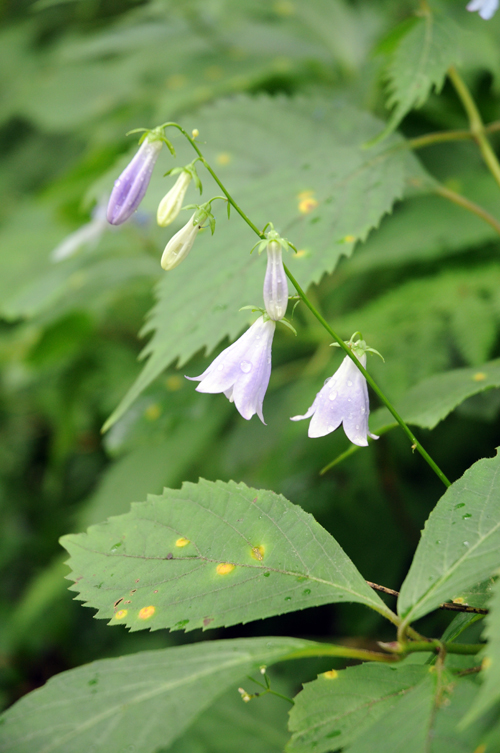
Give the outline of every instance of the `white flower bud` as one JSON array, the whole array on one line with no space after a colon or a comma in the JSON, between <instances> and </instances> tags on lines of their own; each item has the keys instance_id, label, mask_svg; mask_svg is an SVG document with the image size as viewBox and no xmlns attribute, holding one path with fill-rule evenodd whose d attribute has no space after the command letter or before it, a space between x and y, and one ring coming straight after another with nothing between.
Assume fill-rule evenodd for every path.
<instances>
[{"instance_id":1,"label":"white flower bud","mask_svg":"<svg viewBox=\"0 0 500 753\"><path fill-rule=\"evenodd\" d=\"M188 172L182 171L179 175L177 181L161 201L158 207L157 214L157 222L160 227L165 227L173 222L180 212L185 195L192 178Z\"/></svg>"},{"instance_id":2,"label":"white flower bud","mask_svg":"<svg viewBox=\"0 0 500 753\"><path fill-rule=\"evenodd\" d=\"M275 321L282 319L285 315L288 303L288 289L287 278L284 269L282 259L282 248L280 243L275 240L271 240L267 245L268 260L264 284L263 294L266 312L271 319Z\"/></svg>"},{"instance_id":3,"label":"white flower bud","mask_svg":"<svg viewBox=\"0 0 500 753\"><path fill-rule=\"evenodd\" d=\"M195 215L193 214L189 221L170 239L166 246L161 259L161 267L168 271L173 269L185 259L192 247L198 233L202 225L192 223Z\"/></svg>"}]
</instances>

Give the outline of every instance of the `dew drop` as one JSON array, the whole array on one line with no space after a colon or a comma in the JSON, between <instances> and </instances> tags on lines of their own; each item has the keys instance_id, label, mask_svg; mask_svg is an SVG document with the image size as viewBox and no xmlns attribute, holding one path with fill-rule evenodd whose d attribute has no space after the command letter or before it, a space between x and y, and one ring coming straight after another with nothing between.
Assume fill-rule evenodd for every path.
<instances>
[{"instance_id":1,"label":"dew drop","mask_svg":"<svg viewBox=\"0 0 500 753\"><path fill-rule=\"evenodd\" d=\"M466 514L462 515L462 519L464 519L464 520L468 518L470 518L473 516L469 513L464 513Z\"/></svg>"},{"instance_id":2,"label":"dew drop","mask_svg":"<svg viewBox=\"0 0 500 753\"><path fill-rule=\"evenodd\" d=\"M311 589L306 589L303 591L303 595L306 596L310 594L311 593Z\"/></svg>"},{"instance_id":3,"label":"dew drop","mask_svg":"<svg viewBox=\"0 0 500 753\"><path fill-rule=\"evenodd\" d=\"M287 601L291 601L291 596L288 596L283 600Z\"/></svg>"},{"instance_id":4,"label":"dew drop","mask_svg":"<svg viewBox=\"0 0 500 753\"><path fill-rule=\"evenodd\" d=\"M328 425L328 432L330 432L334 431L334 429L333 425Z\"/></svg>"},{"instance_id":5,"label":"dew drop","mask_svg":"<svg viewBox=\"0 0 500 753\"><path fill-rule=\"evenodd\" d=\"M436 545L438 545L442 543L441 540L436 540Z\"/></svg>"},{"instance_id":6,"label":"dew drop","mask_svg":"<svg viewBox=\"0 0 500 753\"><path fill-rule=\"evenodd\" d=\"M465 547L469 547L470 545L468 541L464 541L463 544Z\"/></svg>"},{"instance_id":7,"label":"dew drop","mask_svg":"<svg viewBox=\"0 0 500 753\"><path fill-rule=\"evenodd\" d=\"M329 398L331 401L335 400L337 396L337 392L333 391L335 392L330 393Z\"/></svg>"},{"instance_id":8,"label":"dew drop","mask_svg":"<svg viewBox=\"0 0 500 753\"><path fill-rule=\"evenodd\" d=\"M240 366L241 370L245 373L249 373L251 371L252 367L251 363L247 361L242 361L240 364Z\"/></svg>"},{"instance_id":9,"label":"dew drop","mask_svg":"<svg viewBox=\"0 0 500 753\"><path fill-rule=\"evenodd\" d=\"M357 430L359 430L359 426L357 423L355 426L356 431Z\"/></svg>"},{"instance_id":10,"label":"dew drop","mask_svg":"<svg viewBox=\"0 0 500 753\"><path fill-rule=\"evenodd\" d=\"M347 384L350 388L352 385L352 381L350 380L348 380Z\"/></svg>"},{"instance_id":11,"label":"dew drop","mask_svg":"<svg viewBox=\"0 0 500 753\"><path fill-rule=\"evenodd\" d=\"M365 407L361 407L361 414L365 414L366 410Z\"/></svg>"}]
</instances>

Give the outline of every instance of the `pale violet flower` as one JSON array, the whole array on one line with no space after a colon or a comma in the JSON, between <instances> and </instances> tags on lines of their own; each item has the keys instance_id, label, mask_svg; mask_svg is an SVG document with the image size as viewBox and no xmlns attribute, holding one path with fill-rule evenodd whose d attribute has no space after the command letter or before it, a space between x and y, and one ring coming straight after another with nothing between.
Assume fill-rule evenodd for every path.
<instances>
[{"instance_id":1,"label":"pale violet flower","mask_svg":"<svg viewBox=\"0 0 500 753\"><path fill-rule=\"evenodd\" d=\"M63 240L51 253L50 257L53 262L60 262L76 254L80 248L86 245L95 245L109 226L106 219L106 204L101 201L94 208L91 215L91 220L67 236Z\"/></svg>"},{"instance_id":2,"label":"pale violet flower","mask_svg":"<svg viewBox=\"0 0 500 753\"><path fill-rule=\"evenodd\" d=\"M202 226L199 222L195 222L196 211L187 223L170 239L165 248L161 260L161 267L168 272L177 266L187 257Z\"/></svg>"},{"instance_id":3,"label":"pale violet flower","mask_svg":"<svg viewBox=\"0 0 500 753\"><path fill-rule=\"evenodd\" d=\"M240 338L218 355L208 368L199 377L187 378L200 383L195 390L205 393L223 393L235 406L244 419L249 420L255 413L264 422L262 408L271 373L271 349L276 323L262 315Z\"/></svg>"},{"instance_id":4,"label":"pale violet flower","mask_svg":"<svg viewBox=\"0 0 500 753\"><path fill-rule=\"evenodd\" d=\"M181 210L183 201L188 187L192 179L191 174L184 170L179 175L175 184L162 199L158 207L157 214L157 222L160 227L165 227L171 224L176 218Z\"/></svg>"},{"instance_id":5,"label":"pale violet flower","mask_svg":"<svg viewBox=\"0 0 500 753\"><path fill-rule=\"evenodd\" d=\"M162 141L153 135L146 137L136 154L115 182L110 197L107 210L107 221L113 225L119 225L126 221L138 207L144 196L148 187L154 166L162 148Z\"/></svg>"},{"instance_id":6,"label":"pale violet flower","mask_svg":"<svg viewBox=\"0 0 500 753\"><path fill-rule=\"evenodd\" d=\"M485 20L491 19L497 10L499 4L499 0L471 0L466 7L468 11L478 11L480 16Z\"/></svg>"},{"instance_id":7,"label":"pale violet flower","mask_svg":"<svg viewBox=\"0 0 500 753\"><path fill-rule=\"evenodd\" d=\"M271 319L278 321L282 319L285 315L288 303L288 291L287 278L284 270L282 258L282 247L280 242L276 240L270 240L267 244L267 252L268 258L263 293L266 312Z\"/></svg>"},{"instance_id":8,"label":"pale violet flower","mask_svg":"<svg viewBox=\"0 0 500 753\"><path fill-rule=\"evenodd\" d=\"M293 421L311 418L307 435L314 438L324 436L336 430L342 422L346 437L354 444L361 446L368 446L368 436L374 439L379 438L368 430L369 402L366 379L348 355L346 356L338 370L324 385L317 395L313 403L305 415L292 417ZM366 364L366 351L363 347L359 347L358 342L351 346L353 351L364 368Z\"/></svg>"}]
</instances>

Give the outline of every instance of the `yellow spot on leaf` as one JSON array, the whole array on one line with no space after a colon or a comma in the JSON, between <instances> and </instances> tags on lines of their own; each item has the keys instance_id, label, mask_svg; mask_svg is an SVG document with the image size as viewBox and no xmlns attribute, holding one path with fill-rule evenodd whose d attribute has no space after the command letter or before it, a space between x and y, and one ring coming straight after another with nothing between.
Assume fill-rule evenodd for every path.
<instances>
[{"instance_id":1,"label":"yellow spot on leaf","mask_svg":"<svg viewBox=\"0 0 500 753\"><path fill-rule=\"evenodd\" d=\"M492 664L492 662L491 658L486 656L487 657L484 657L482 661L481 666L483 670L486 670L490 668Z\"/></svg>"},{"instance_id":2,"label":"yellow spot on leaf","mask_svg":"<svg viewBox=\"0 0 500 753\"><path fill-rule=\"evenodd\" d=\"M225 166L229 164L232 160L232 156L229 153L225 152L221 152L223 153L219 153L216 157L215 160L218 165Z\"/></svg>"},{"instance_id":3,"label":"yellow spot on leaf","mask_svg":"<svg viewBox=\"0 0 500 753\"><path fill-rule=\"evenodd\" d=\"M144 620L148 619L153 616L156 610L154 606L148 606L146 607L145 607L140 610L138 615L139 619L143 619Z\"/></svg>"},{"instance_id":4,"label":"yellow spot on leaf","mask_svg":"<svg viewBox=\"0 0 500 753\"><path fill-rule=\"evenodd\" d=\"M343 239L344 242L347 243L352 243L356 241L356 237L353 235L346 235Z\"/></svg>"},{"instance_id":5,"label":"yellow spot on leaf","mask_svg":"<svg viewBox=\"0 0 500 753\"><path fill-rule=\"evenodd\" d=\"M175 543L176 546L179 547L184 547L190 543L190 540L184 537L180 537Z\"/></svg>"},{"instance_id":6,"label":"yellow spot on leaf","mask_svg":"<svg viewBox=\"0 0 500 753\"><path fill-rule=\"evenodd\" d=\"M464 604L465 602L464 598L462 597L458 597L454 599L453 598L453 603L456 604Z\"/></svg>"},{"instance_id":7,"label":"yellow spot on leaf","mask_svg":"<svg viewBox=\"0 0 500 753\"><path fill-rule=\"evenodd\" d=\"M278 0L274 4L273 8L276 14L280 15L285 17L293 15L295 13L295 9L293 3L288 0Z\"/></svg>"},{"instance_id":8,"label":"yellow spot on leaf","mask_svg":"<svg viewBox=\"0 0 500 753\"><path fill-rule=\"evenodd\" d=\"M301 258L308 257L310 254L308 250L304 249L301 249L297 251L297 253L291 258Z\"/></svg>"},{"instance_id":9,"label":"yellow spot on leaf","mask_svg":"<svg viewBox=\"0 0 500 753\"><path fill-rule=\"evenodd\" d=\"M148 420L153 421L157 420L161 414L161 409L160 405L154 403L149 405L145 412L145 416Z\"/></svg>"},{"instance_id":10,"label":"yellow spot on leaf","mask_svg":"<svg viewBox=\"0 0 500 753\"><path fill-rule=\"evenodd\" d=\"M473 381L474 381L478 382L483 381L487 378L487 374L486 374L483 372L478 372L472 377Z\"/></svg>"},{"instance_id":11,"label":"yellow spot on leaf","mask_svg":"<svg viewBox=\"0 0 500 753\"><path fill-rule=\"evenodd\" d=\"M177 375L172 375L166 379L165 384L167 390L172 391L177 391L182 388L184 383L181 377Z\"/></svg>"},{"instance_id":12,"label":"yellow spot on leaf","mask_svg":"<svg viewBox=\"0 0 500 753\"><path fill-rule=\"evenodd\" d=\"M264 546L260 545L259 546L253 547L251 550L251 556L255 559L261 562L264 558L264 554L265 550Z\"/></svg>"},{"instance_id":13,"label":"yellow spot on leaf","mask_svg":"<svg viewBox=\"0 0 500 753\"><path fill-rule=\"evenodd\" d=\"M474 753L485 753L487 746L484 744L480 744L474 751Z\"/></svg>"},{"instance_id":14,"label":"yellow spot on leaf","mask_svg":"<svg viewBox=\"0 0 500 753\"><path fill-rule=\"evenodd\" d=\"M114 617L118 620L125 618L128 612L128 610L126 609L121 609L115 613Z\"/></svg>"},{"instance_id":15,"label":"yellow spot on leaf","mask_svg":"<svg viewBox=\"0 0 500 753\"><path fill-rule=\"evenodd\" d=\"M220 575L224 575L228 574L234 570L235 569L235 565L230 563L219 563L221 564L217 565L216 572Z\"/></svg>"},{"instance_id":16,"label":"yellow spot on leaf","mask_svg":"<svg viewBox=\"0 0 500 753\"><path fill-rule=\"evenodd\" d=\"M172 74L167 78L166 85L169 90L177 90L182 88L187 84L187 79L185 75L181 74Z\"/></svg>"},{"instance_id":17,"label":"yellow spot on leaf","mask_svg":"<svg viewBox=\"0 0 500 753\"><path fill-rule=\"evenodd\" d=\"M324 672L324 676L325 678L330 680L332 679L336 679L338 675L338 673L336 670L332 669L332 670Z\"/></svg>"},{"instance_id":18,"label":"yellow spot on leaf","mask_svg":"<svg viewBox=\"0 0 500 753\"><path fill-rule=\"evenodd\" d=\"M306 214L311 212L317 207L319 203L314 197L310 196L299 201L298 208L300 212Z\"/></svg>"}]
</instances>

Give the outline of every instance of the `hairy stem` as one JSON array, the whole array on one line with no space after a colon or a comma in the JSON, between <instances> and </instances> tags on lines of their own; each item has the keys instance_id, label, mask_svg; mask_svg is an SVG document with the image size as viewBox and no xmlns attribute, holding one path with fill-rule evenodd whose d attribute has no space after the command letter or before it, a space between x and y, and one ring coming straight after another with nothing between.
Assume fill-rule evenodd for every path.
<instances>
[{"instance_id":1,"label":"hairy stem","mask_svg":"<svg viewBox=\"0 0 500 753\"><path fill-rule=\"evenodd\" d=\"M448 75L467 114L469 120L470 128L474 139L478 145L484 161L500 187L500 165L493 149L486 135L486 130L479 111L469 90L465 83L454 66L451 66L448 71Z\"/></svg>"}]
</instances>

